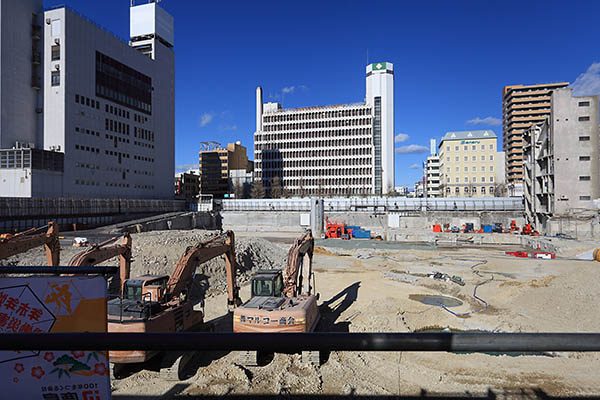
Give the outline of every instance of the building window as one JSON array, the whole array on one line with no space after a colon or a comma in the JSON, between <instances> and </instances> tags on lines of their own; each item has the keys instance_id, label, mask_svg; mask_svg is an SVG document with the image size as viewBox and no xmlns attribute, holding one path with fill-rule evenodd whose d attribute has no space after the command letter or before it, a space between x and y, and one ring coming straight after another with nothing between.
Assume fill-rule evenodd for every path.
<instances>
[{"instance_id":1,"label":"building window","mask_svg":"<svg viewBox=\"0 0 600 400\"><path fill-rule=\"evenodd\" d=\"M459 161L459 157L455 157L455 161L458 162Z\"/></svg>"},{"instance_id":2,"label":"building window","mask_svg":"<svg viewBox=\"0 0 600 400\"><path fill-rule=\"evenodd\" d=\"M579 161L590 161L591 157L589 156L580 156L579 159Z\"/></svg>"},{"instance_id":3,"label":"building window","mask_svg":"<svg viewBox=\"0 0 600 400\"><path fill-rule=\"evenodd\" d=\"M476 145L473 145L472 148L473 151L476 151Z\"/></svg>"},{"instance_id":4,"label":"building window","mask_svg":"<svg viewBox=\"0 0 600 400\"><path fill-rule=\"evenodd\" d=\"M485 156L481 156L481 161L485 161Z\"/></svg>"},{"instance_id":5,"label":"building window","mask_svg":"<svg viewBox=\"0 0 600 400\"><path fill-rule=\"evenodd\" d=\"M489 168L491 173L494 169L493 166L490 166Z\"/></svg>"},{"instance_id":6,"label":"building window","mask_svg":"<svg viewBox=\"0 0 600 400\"><path fill-rule=\"evenodd\" d=\"M460 188L458 187L455 188L455 193L458 194L460 193Z\"/></svg>"},{"instance_id":7,"label":"building window","mask_svg":"<svg viewBox=\"0 0 600 400\"><path fill-rule=\"evenodd\" d=\"M493 175L492 177L490 177L489 181L492 182L494 181Z\"/></svg>"},{"instance_id":8,"label":"building window","mask_svg":"<svg viewBox=\"0 0 600 400\"><path fill-rule=\"evenodd\" d=\"M455 146L455 151L459 151L459 146Z\"/></svg>"},{"instance_id":9,"label":"building window","mask_svg":"<svg viewBox=\"0 0 600 400\"><path fill-rule=\"evenodd\" d=\"M582 181L590 181L590 176L579 176L579 180Z\"/></svg>"},{"instance_id":10,"label":"building window","mask_svg":"<svg viewBox=\"0 0 600 400\"><path fill-rule=\"evenodd\" d=\"M579 140L580 142L583 141L590 141L590 136L579 136Z\"/></svg>"},{"instance_id":11,"label":"building window","mask_svg":"<svg viewBox=\"0 0 600 400\"><path fill-rule=\"evenodd\" d=\"M75 96L75 102L78 103L79 103L79 96L77 93Z\"/></svg>"},{"instance_id":12,"label":"building window","mask_svg":"<svg viewBox=\"0 0 600 400\"><path fill-rule=\"evenodd\" d=\"M583 102L579 102L578 105L578 106L582 107L589 106L590 104L590 102L588 101L581 101Z\"/></svg>"},{"instance_id":13,"label":"building window","mask_svg":"<svg viewBox=\"0 0 600 400\"><path fill-rule=\"evenodd\" d=\"M459 177L456 177L455 180L456 183L459 183Z\"/></svg>"},{"instance_id":14,"label":"building window","mask_svg":"<svg viewBox=\"0 0 600 400\"><path fill-rule=\"evenodd\" d=\"M465 166L464 168L464 172L467 173L468 171L468 167Z\"/></svg>"},{"instance_id":15,"label":"building window","mask_svg":"<svg viewBox=\"0 0 600 400\"><path fill-rule=\"evenodd\" d=\"M485 177L482 177L481 180L482 183L485 183Z\"/></svg>"},{"instance_id":16,"label":"building window","mask_svg":"<svg viewBox=\"0 0 600 400\"><path fill-rule=\"evenodd\" d=\"M476 177L473 177L472 179L472 183L476 183Z\"/></svg>"},{"instance_id":17,"label":"building window","mask_svg":"<svg viewBox=\"0 0 600 400\"><path fill-rule=\"evenodd\" d=\"M450 157L447 157L447 161L449 162L450 161Z\"/></svg>"},{"instance_id":18,"label":"building window","mask_svg":"<svg viewBox=\"0 0 600 400\"><path fill-rule=\"evenodd\" d=\"M56 44L56 45L51 46L51 60L54 61L60 60L60 45Z\"/></svg>"},{"instance_id":19,"label":"building window","mask_svg":"<svg viewBox=\"0 0 600 400\"><path fill-rule=\"evenodd\" d=\"M484 151L485 149L485 145L481 145L481 150Z\"/></svg>"},{"instance_id":20,"label":"building window","mask_svg":"<svg viewBox=\"0 0 600 400\"><path fill-rule=\"evenodd\" d=\"M469 161L468 160L468 156L465 156L464 159L465 162Z\"/></svg>"},{"instance_id":21,"label":"building window","mask_svg":"<svg viewBox=\"0 0 600 400\"><path fill-rule=\"evenodd\" d=\"M477 159L477 157L476 156L472 156L472 160L474 163Z\"/></svg>"},{"instance_id":22,"label":"building window","mask_svg":"<svg viewBox=\"0 0 600 400\"><path fill-rule=\"evenodd\" d=\"M486 193L486 188L485 187L481 187L481 193L484 194Z\"/></svg>"},{"instance_id":23,"label":"building window","mask_svg":"<svg viewBox=\"0 0 600 400\"><path fill-rule=\"evenodd\" d=\"M468 183L468 177L465 177L464 180L465 183Z\"/></svg>"},{"instance_id":24,"label":"building window","mask_svg":"<svg viewBox=\"0 0 600 400\"><path fill-rule=\"evenodd\" d=\"M494 157L493 159L493 155L490 155L489 157L491 162L492 160L493 162Z\"/></svg>"},{"instance_id":25,"label":"building window","mask_svg":"<svg viewBox=\"0 0 600 400\"><path fill-rule=\"evenodd\" d=\"M582 116L578 118L578 121L589 121L590 119L590 117L588 116Z\"/></svg>"},{"instance_id":26,"label":"building window","mask_svg":"<svg viewBox=\"0 0 600 400\"><path fill-rule=\"evenodd\" d=\"M455 170L457 173L460 172L460 167L456 167Z\"/></svg>"},{"instance_id":27,"label":"building window","mask_svg":"<svg viewBox=\"0 0 600 400\"><path fill-rule=\"evenodd\" d=\"M490 144L489 147L490 150L493 150L493 144Z\"/></svg>"},{"instance_id":28,"label":"building window","mask_svg":"<svg viewBox=\"0 0 600 400\"><path fill-rule=\"evenodd\" d=\"M60 71L52 71L51 76L51 86L60 86Z\"/></svg>"},{"instance_id":29,"label":"building window","mask_svg":"<svg viewBox=\"0 0 600 400\"><path fill-rule=\"evenodd\" d=\"M482 172L485 172L485 166L482 166L481 169Z\"/></svg>"},{"instance_id":30,"label":"building window","mask_svg":"<svg viewBox=\"0 0 600 400\"><path fill-rule=\"evenodd\" d=\"M582 201L587 201L591 200L591 196L579 196L579 200Z\"/></svg>"},{"instance_id":31,"label":"building window","mask_svg":"<svg viewBox=\"0 0 600 400\"><path fill-rule=\"evenodd\" d=\"M472 172L476 172L477 169L476 166L473 166L472 168Z\"/></svg>"}]
</instances>

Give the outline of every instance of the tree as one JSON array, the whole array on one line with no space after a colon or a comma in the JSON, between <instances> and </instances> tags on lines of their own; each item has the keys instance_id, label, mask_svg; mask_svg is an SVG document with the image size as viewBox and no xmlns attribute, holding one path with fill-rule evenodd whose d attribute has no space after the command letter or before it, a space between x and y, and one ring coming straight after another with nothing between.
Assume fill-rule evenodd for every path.
<instances>
[{"instance_id":1,"label":"tree","mask_svg":"<svg viewBox=\"0 0 600 400\"><path fill-rule=\"evenodd\" d=\"M281 198L283 193L283 191L280 178L277 176L275 176L272 181L271 184L270 193L270 197L275 199L276 198Z\"/></svg>"},{"instance_id":2,"label":"tree","mask_svg":"<svg viewBox=\"0 0 600 400\"><path fill-rule=\"evenodd\" d=\"M253 182L251 190L251 197L254 199L261 199L265 198L265 190L263 186L262 181L259 179Z\"/></svg>"},{"instance_id":3,"label":"tree","mask_svg":"<svg viewBox=\"0 0 600 400\"><path fill-rule=\"evenodd\" d=\"M497 197L506 197L507 195L507 188L505 184L495 184L494 187L494 196Z\"/></svg>"},{"instance_id":4,"label":"tree","mask_svg":"<svg viewBox=\"0 0 600 400\"><path fill-rule=\"evenodd\" d=\"M233 189L235 197L239 199L244 198L244 189L243 185L236 181L233 185Z\"/></svg>"},{"instance_id":5,"label":"tree","mask_svg":"<svg viewBox=\"0 0 600 400\"><path fill-rule=\"evenodd\" d=\"M298 191L299 197L305 197L306 193L304 186L304 181L303 177L300 177L299 182L299 187Z\"/></svg>"}]
</instances>

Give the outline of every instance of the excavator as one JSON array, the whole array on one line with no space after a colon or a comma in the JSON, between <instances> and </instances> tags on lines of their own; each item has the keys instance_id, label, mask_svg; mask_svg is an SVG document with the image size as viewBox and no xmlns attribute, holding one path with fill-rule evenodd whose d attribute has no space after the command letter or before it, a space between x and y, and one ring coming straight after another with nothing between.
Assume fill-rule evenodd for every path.
<instances>
[{"instance_id":1,"label":"excavator","mask_svg":"<svg viewBox=\"0 0 600 400\"><path fill-rule=\"evenodd\" d=\"M69 265L74 267L79 266L94 266L114 257L119 257L120 265L120 276L121 294L122 296L124 283L129 277L131 264L132 250L132 241L129 233L125 233L121 239L121 243L110 246L109 245L119 240L119 237L115 237L94 245L77 254L70 260Z\"/></svg>"},{"instance_id":2,"label":"excavator","mask_svg":"<svg viewBox=\"0 0 600 400\"><path fill-rule=\"evenodd\" d=\"M221 255L225 255L228 290L228 305L230 309L241 304L236 278L235 240L233 231L227 231L193 247L188 247L179 260L172 275L144 275L139 277L122 279L122 296L108 301L108 332L171 332L186 331L210 328L205 325L203 312L195 309L188 295L193 280L193 276L197 266ZM127 371L134 364L141 364L155 358L159 353L155 351L109 351L109 359L113 365L113 376L117 379L127 375ZM165 368L167 374L179 376L184 367L181 355L167 368L161 367L161 374ZM129 276L127 272L120 276Z\"/></svg>"},{"instance_id":3,"label":"excavator","mask_svg":"<svg viewBox=\"0 0 600 400\"><path fill-rule=\"evenodd\" d=\"M58 266L60 262L60 253L59 232L58 225L52 221L45 226L37 228L33 228L16 234L4 234L0 235L0 259L4 259L14 255L22 253L39 246L45 246L47 262L49 266ZM39 233L35 233L47 228L47 232Z\"/></svg>"},{"instance_id":4,"label":"excavator","mask_svg":"<svg viewBox=\"0 0 600 400\"><path fill-rule=\"evenodd\" d=\"M314 275L312 271L312 261L314 249L314 239L311 231L307 230L300 238L296 239L288 253L287 264L284 276L280 270L259 270L251 280L251 299L234 310L233 319L233 332L269 332L273 333L300 332L311 332L315 330L320 318L317 305L318 295L313 294L314 287ZM239 358L240 363L244 365L258 365L259 354L255 351L245 351L240 353ZM318 351L312 352L307 351L302 353L303 360L320 365L320 355ZM308 262L304 264L306 258Z\"/></svg>"}]
</instances>

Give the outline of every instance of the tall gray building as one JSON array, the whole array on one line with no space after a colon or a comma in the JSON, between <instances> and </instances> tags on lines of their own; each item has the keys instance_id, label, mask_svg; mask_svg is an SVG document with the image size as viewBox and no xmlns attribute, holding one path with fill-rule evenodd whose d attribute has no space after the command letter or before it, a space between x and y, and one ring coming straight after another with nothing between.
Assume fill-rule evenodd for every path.
<instances>
[{"instance_id":1,"label":"tall gray building","mask_svg":"<svg viewBox=\"0 0 600 400\"><path fill-rule=\"evenodd\" d=\"M524 134L524 154L525 162L524 191L526 215L529 221L535 225L537 229L546 234L555 234L561 231L562 220L568 220L588 211L598 210L593 201L600 198L600 157L599 96L573 97L570 88L562 88L553 90L551 97L551 111L549 116L544 122L530 127Z\"/></svg>"},{"instance_id":2,"label":"tall gray building","mask_svg":"<svg viewBox=\"0 0 600 400\"><path fill-rule=\"evenodd\" d=\"M41 85L42 31L42 0L0 0L0 149L9 149L20 146L17 142L22 143L26 146L42 146L41 138L42 126L41 108L43 89Z\"/></svg>"},{"instance_id":3,"label":"tall gray building","mask_svg":"<svg viewBox=\"0 0 600 400\"><path fill-rule=\"evenodd\" d=\"M172 182L174 171L174 85L173 18L154 2L131 7L130 42L125 42L70 9L62 7L45 11L42 19L41 38L41 88L44 103L33 111L43 114L43 129L33 136L17 133L16 141L29 141L32 136L38 149L44 149L40 158L53 160L57 154L65 155L59 162L49 162L36 170L32 162L13 163L13 159L33 157L24 155L22 150L2 151L2 157L7 160L4 167L0 159L0 182L7 183L0 195L6 197L135 198L173 198ZM51 189L47 187L48 179L36 179L40 175L48 175L47 168L53 168ZM12 110L5 118L4 109L2 119L27 119ZM3 12L1 17L3 26L7 17ZM10 148L10 143L4 144L4 134L2 148ZM31 37L28 46L31 52Z\"/></svg>"}]
</instances>

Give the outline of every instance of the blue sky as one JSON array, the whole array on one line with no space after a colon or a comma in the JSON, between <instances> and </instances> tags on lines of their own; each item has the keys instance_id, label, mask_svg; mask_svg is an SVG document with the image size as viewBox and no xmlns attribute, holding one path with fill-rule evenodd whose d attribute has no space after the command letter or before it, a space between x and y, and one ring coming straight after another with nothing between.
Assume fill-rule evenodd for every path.
<instances>
[{"instance_id":1,"label":"blue sky","mask_svg":"<svg viewBox=\"0 0 600 400\"><path fill-rule=\"evenodd\" d=\"M440 139L447 130L492 129L501 137L501 92L504 85L575 81L583 94L600 93L600 66L598 18L600 7L599 1L423 1L419 2L381 1L224 2L165 0L160 4L175 17L176 87L176 163L179 168L197 164L200 141L214 140L224 143L241 140L251 153L255 123L255 88L260 85L265 92L264 100L283 101L285 108L357 102L364 100L367 53L369 62L388 61L395 65L395 133L404 141L396 143L396 185L411 185L421 177L421 170L414 168L425 158L430 138ZM129 0L105 0L101 2L66 0L68 5L121 37L129 37ZM66 3L44 0L46 6Z\"/></svg>"}]
</instances>

